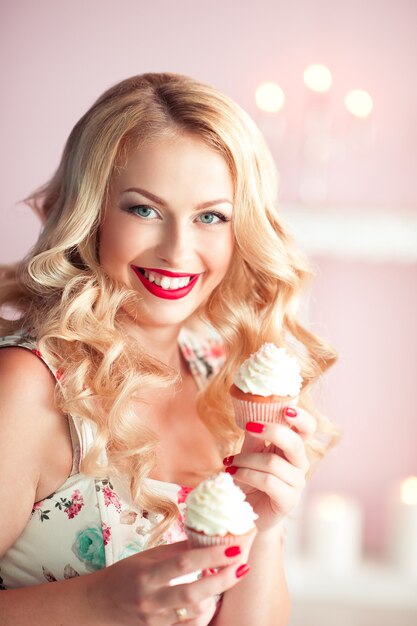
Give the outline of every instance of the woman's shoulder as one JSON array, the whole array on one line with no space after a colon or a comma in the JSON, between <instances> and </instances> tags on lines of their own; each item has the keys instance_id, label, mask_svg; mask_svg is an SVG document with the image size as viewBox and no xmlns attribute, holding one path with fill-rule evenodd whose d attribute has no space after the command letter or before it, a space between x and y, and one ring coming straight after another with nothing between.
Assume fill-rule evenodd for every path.
<instances>
[{"instance_id":1,"label":"woman's shoulder","mask_svg":"<svg viewBox=\"0 0 417 626\"><path fill-rule=\"evenodd\" d=\"M0 341L0 438L11 441L15 449L19 450L20 458L33 458L39 468L48 464L56 449L60 447L65 468L72 457L71 447L68 443L68 421L56 404L56 380L55 375L38 350L35 341L27 336L20 338L14 335L14 340Z\"/></svg>"},{"instance_id":2,"label":"woman's shoulder","mask_svg":"<svg viewBox=\"0 0 417 626\"><path fill-rule=\"evenodd\" d=\"M40 357L38 352L35 346L25 346L21 344L3 343L0 340L0 379L3 387L6 385L11 393L16 390L32 390L36 393L40 391L40 387L43 383L49 387L54 387L54 379L48 367Z\"/></svg>"},{"instance_id":3,"label":"woman's shoulder","mask_svg":"<svg viewBox=\"0 0 417 626\"><path fill-rule=\"evenodd\" d=\"M16 368L25 367L39 371L49 372L51 378L56 381L60 379L60 371L55 369L39 350L37 339L32 333L30 329L22 329L10 335L0 337L0 358L14 366L13 370L16 374Z\"/></svg>"},{"instance_id":4,"label":"woman's shoulder","mask_svg":"<svg viewBox=\"0 0 417 626\"><path fill-rule=\"evenodd\" d=\"M35 371L39 376L42 371L47 374L49 369L49 379L46 375L45 380L50 380L52 371L50 367L46 362L38 348L36 338L31 334L30 330L23 329L10 335L0 337L0 363L3 367L2 375L11 377L16 379L16 383L20 380L28 380Z\"/></svg>"},{"instance_id":5,"label":"woman's shoulder","mask_svg":"<svg viewBox=\"0 0 417 626\"><path fill-rule=\"evenodd\" d=\"M4 343L0 350L0 421L4 428L8 425L14 429L24 428L26 435L37 428L35 416L40 413L44 415L57 412L54 406L54 396L56 382L53 375L46 364L32 351L37 349L24 349L22 345Z\"/></svg>"},{"instance_id":6,"label":"woman's shoulder","mask_svg":"<svg viewBox=\"0 0 417 626\"><path fill-rule=\"evenodd\" d=\"M58 412L55 406L55 390L56 382L53 374L47 365L40 356L35 343L28 337L15 335L0 339L0 424L3 429L22 430L26 438L32 434L38 436L35 429L39 429L39 415L43 416L43 434L46 430L46 416L50 414L52 421Z\"/></svg>"}]
</instances>

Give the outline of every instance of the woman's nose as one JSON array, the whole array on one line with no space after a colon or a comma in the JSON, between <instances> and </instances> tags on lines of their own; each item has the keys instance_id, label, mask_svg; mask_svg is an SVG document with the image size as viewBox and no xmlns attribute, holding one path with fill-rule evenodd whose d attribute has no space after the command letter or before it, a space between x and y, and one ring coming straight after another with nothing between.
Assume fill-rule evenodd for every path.
<instances>
[{"instance_id":1,"label":"woman's nose","mask_svg":"<svg viewBox=\"0 0 417 626\"><path fill-rule=\"evenodd\" d=\"M191 235L186 225L171 223L166 225L156 249L156 253L159 258L167 263L171 267L179 269L188 269L188 261L190 260L192 245Z\"/></svg>"}]
</instances>

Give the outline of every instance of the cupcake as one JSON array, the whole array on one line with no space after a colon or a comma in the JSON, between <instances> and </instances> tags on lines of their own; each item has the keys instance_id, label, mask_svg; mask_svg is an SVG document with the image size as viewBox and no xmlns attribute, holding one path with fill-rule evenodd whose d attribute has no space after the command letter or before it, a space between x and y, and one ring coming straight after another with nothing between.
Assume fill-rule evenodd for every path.
<instances>
[{"instance_id":1,"label":"cupcake","mask_svg":"<svg viewBox=\"0 0 417 626\"><path fill-rule=\"evenodd\" d=\"M258 517L246 499L244 492L235 484L231 475L222 471L213 477L206 479L190 492L186 500L185 525L185 531L189 540L189 544L193 547L216 545L221 544L232 545L237 542L241 544L247 540L252 540L256 527L254 522Z\"/></svg>"},{"instance_id":2,"label":"cupcake","mask_svg":"<svg viewBox=\"0 0 417 626\"><path fill-rule=\"evenodd\" d=\"M245 429L247 421L278 422L282 421L281 414L284 407L296 405L303 380L301 376L299 363L296 359L288 354L283 348L278 348L274 343L265 343L254 353L242 363L234 378L234 383L231 387L230 391L235 412L236 422L239 427Z\"/></svg>"}]
</instances>

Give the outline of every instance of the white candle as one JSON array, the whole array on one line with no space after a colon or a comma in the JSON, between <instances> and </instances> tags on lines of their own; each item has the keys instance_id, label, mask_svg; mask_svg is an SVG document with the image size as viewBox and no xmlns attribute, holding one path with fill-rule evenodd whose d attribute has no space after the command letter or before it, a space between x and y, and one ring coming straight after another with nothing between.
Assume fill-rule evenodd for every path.
<instances>
[{"instance_id":1,"label":"white candle","mask_svg":"<svg viewBox=\"0 0 417 626\"><path fill-rule=\"evenodd\" d=\"M390 540L389 544L391 561L400 567L409 574L417 577L417 476L411 476L403 481L397 491L395 501L391 511L390 520Z\"/></svg>"},{"instance_id":2,"label":"white candle","mask_svg":"<svg viewBox=\"0 0 417 626\"><path fill-rule=\"evenodd\" d=\"M309 557L316 561L318 566L328 571L339 573L350 571L357 565L361 557L362 545L362 514L358 503L352 499L338 494L322 494L315 497L312 502L307 519L307 550Z\"/></svg>"}]
</instances>

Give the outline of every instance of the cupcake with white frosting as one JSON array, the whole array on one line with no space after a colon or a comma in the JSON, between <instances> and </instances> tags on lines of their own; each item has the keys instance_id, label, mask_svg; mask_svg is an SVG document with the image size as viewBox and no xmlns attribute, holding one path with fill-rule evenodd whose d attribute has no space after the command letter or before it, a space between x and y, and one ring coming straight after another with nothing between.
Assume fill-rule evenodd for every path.
<instances>
[{"instance_id":1,"label":"cupcake with white frosting","mask_svg":"<svg viewBox=\"0 0 417 626\"><path fill-rule=\"evenodd\" d=\"M244 492L235 484L230 474L223 472L213 477L206 479L190 492L186 500L185 529L190 545L194 547L222 544L232 545L246 536L252 536L256 529L255 521L258 517L250 504L246 499Z\"/></svg>"},{"instance_id":2,"label":"cupcake with white frosting","mask_svg":"<svg viewBox=\"0 0 417 626\"><path fill-rule=\"evenodd\" d=\"M278 348L274 343L265 343L254 353L242 363L234 378L234 383L231 387L230 391L235 412L236 422L240 428L245 429L246 423L250 421L275 422L282 421L281 414L286 407L296 405L303 380L301 374L300 366L297 360L286 352L284 348Z\"/></svg>"}]
</instances>

